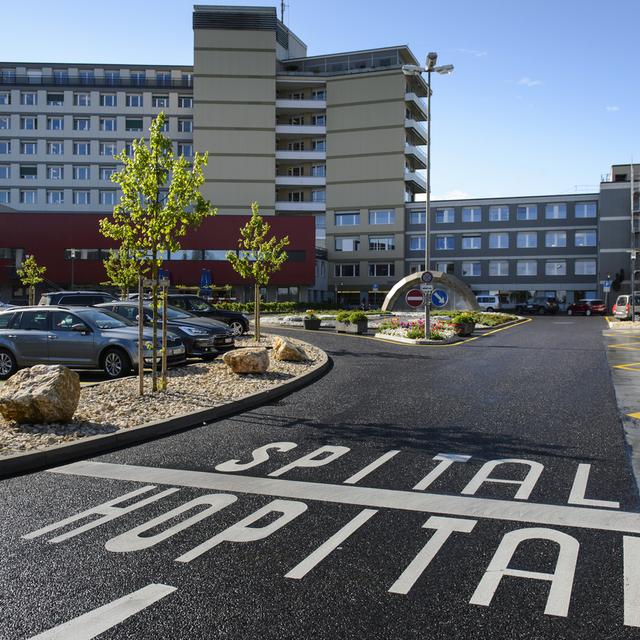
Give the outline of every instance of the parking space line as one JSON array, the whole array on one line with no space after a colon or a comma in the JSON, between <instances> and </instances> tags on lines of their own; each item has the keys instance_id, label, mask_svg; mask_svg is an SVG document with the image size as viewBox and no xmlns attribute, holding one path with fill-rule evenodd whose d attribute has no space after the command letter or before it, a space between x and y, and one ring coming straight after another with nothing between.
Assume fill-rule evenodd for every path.
<instances>
[{"instance_id":1,"label":"parking space line","mask_svg":"<svg viewBox=\"0 0 640 640\"><path fill-rule=\"evenodd\" d=\"M626 370L631 371L640 371L640 362L633 362L631 363L626 363L617 365L613 365L613 368Z\"/></svg>"},{"instance_id":2,"label":"parking space line","mask_svg":"<svg viewBox=\"0 0 640 640\"><path fill-rule=\"evenodd\" d=\"M635 419L640 419L640 412L636 412L634 413L630 413L626 414L626 415Z\"/></svg>"}]
</instances>

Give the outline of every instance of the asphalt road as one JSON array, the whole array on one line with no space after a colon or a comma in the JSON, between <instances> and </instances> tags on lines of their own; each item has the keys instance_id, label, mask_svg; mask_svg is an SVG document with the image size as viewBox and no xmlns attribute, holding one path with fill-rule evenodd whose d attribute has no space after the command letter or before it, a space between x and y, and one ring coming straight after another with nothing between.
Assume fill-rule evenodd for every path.
<instances>
[{"instance_id":1,"label":"asphalt road","mask_svg":"<svg viewBox=\"0 0 640 640\"><path fill-rule=\"evenodd\" d=\"M0 638L90 638L129 639L270 638L614 639L640 638L640 513L602 338L602 318L543 318L455 347L419 348L322 333L291 333L327 349L335 365L323 379L273 404L213 424L56 470L5 480L0 485L3 521L0 530ZM65 520L91 509L96 511L65 524Z\"/></svg>"}]
</instances>

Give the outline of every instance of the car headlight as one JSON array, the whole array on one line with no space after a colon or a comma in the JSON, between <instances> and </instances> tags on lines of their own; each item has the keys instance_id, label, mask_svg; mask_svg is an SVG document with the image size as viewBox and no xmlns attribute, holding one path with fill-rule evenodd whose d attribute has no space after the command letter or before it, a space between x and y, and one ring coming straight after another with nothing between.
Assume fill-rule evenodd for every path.
<instances>
[{"instance_id":1,"label":"car headlight","mask_svg":"<svg viewBox=\"0 0 640 640\"><path fill-rule=\"evenodd\" d=\"M209 332L204 329L188 326L179 326L179 329L185 333L190 336L203 336L208 335Z\"/></svg>"}]
</instances>

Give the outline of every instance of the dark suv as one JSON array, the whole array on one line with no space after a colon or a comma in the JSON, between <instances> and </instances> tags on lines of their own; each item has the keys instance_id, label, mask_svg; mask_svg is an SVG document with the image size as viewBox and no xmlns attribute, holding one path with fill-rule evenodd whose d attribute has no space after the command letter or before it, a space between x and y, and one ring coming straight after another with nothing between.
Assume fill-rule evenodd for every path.
<instances>
[{"instance_id":1,"label":"dark suv","mask_svg":"<svg viewBox=\"0 0 640 640\"><path fill-rule=\"evenodd\" d=\"M197 316L209 318L220 321L228 325L236 336L241 335L249 330L249 319L241 313L216 308L204 299L192 294L175 294L169 293L168 298L169 304L189 312Z\"/></svg>"},{"instance_id":2,"label":"dark suv","mask_svg":"<svg viewBox=\"0 0 640 640\"><path fill-rule=\"evenodd\" d=\"M554 298L536 297L529 300L525 303L518 306L517 312L524 312L534 314L556 314L558 311L558 306L557 302Z\"/></svg>"},{"instance_id":3,"label":"dark suv","mask_svg":"<svg viewBox=\"0 0 640 640\"><path fill-rule=\"evenodd\" d=\"M109 302L116 300L114 296L106 292L94 291L57 291L44 294L40 297L39 305L49 306L53 305L76 306L93 306L100 303Z\"/></svg>"}]
</instances>

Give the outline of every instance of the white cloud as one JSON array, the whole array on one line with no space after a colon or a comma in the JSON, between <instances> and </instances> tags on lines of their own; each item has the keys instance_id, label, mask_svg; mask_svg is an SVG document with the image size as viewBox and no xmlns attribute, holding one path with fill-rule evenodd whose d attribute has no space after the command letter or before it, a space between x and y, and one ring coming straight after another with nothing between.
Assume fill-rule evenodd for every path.
<instances>
[{"instance_id":1,"label":"white cloud","mask_svg":"<svg viewBox=\"0 0 640 640\"><path fill-rule=\"evenodd\" d=\"M613 105L611 106L606 106L606 111L611 112L616 112L620 111L620 107L618 106Z\"/></svg>"},{"instance_id":2,"label":"white cloud","mask_svg":"<svg viewBox=\"0 0 640 640\"><path fill-rule=\"evenodd\" d=\"M521 78L517 81L518 85L530 87L538 86L543 84L542 81L530 78L530 77L525 76Z\"/></svg>"},{"instance_id":3,"label":"white cloud","mask_svg":"<svg viewBox=\"0 0 640 640\"><path fill-rule=\"evenodd\" d=\"M455 49L456 53L457 52L471 55L475 57L483 57L487 55L488 53L487 51L472 49L460 48Z\"/></svg>"}]
</instances>

